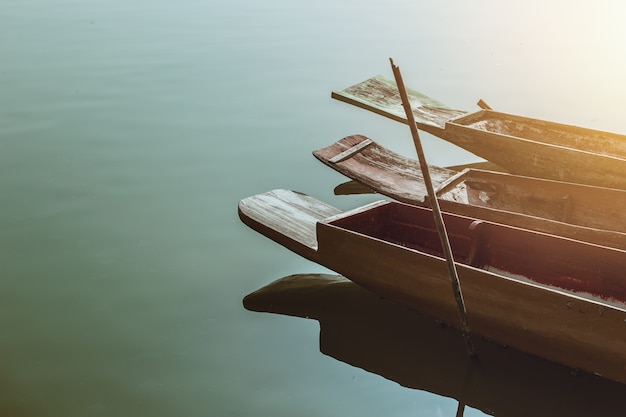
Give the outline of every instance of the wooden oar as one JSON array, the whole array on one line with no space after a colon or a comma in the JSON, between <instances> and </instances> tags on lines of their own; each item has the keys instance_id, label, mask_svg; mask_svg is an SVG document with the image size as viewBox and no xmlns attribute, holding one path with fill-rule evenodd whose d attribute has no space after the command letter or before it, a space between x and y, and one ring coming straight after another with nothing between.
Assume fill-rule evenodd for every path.
<instances>
[{"instance_id":1,"label":"wooden oar","mask_svg":"<svg viewBox=\"0 0 626 417\"><path fill-rule=\"evenodd\" d=\"M402 78L399 67L393 64L393 59L389 58L396 81L411 132L423 175L438 232L445 255L451 282L461 321L461 328L466 344L468 354L472 357L476 355L475 349L471 339L471 333L457 272L450 244L437 197L435 193L430 174L412 110Z\"/></svg>"}]
</instances>

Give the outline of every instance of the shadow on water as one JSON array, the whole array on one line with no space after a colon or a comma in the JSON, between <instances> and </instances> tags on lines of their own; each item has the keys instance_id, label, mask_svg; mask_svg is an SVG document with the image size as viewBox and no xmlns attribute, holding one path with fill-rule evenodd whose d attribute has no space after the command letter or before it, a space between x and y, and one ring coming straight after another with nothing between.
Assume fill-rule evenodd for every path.
<instances>
[{"instance_id":1,"label":"shadow on water","mask_svg":"<svg viewBox=\"0 0 626 417\"><path fill-rule=\"evenodd\" d=\"M246 296L242 302L247 310L316 319L320 324L320 351L329 356L396 382L403 386L453 398L459 402L459 416L466 405L496 416L612 416L623 415L623 400L626 396L626 386L594 375L576 372L571 369L474 336L474 342L478 351L478 360L472 360L467 355L462 335L456 329L442 325L431 318L395 305L362 288L340 276L316 274L300 274L282 278Z\"/></svg>"}]
</instances>

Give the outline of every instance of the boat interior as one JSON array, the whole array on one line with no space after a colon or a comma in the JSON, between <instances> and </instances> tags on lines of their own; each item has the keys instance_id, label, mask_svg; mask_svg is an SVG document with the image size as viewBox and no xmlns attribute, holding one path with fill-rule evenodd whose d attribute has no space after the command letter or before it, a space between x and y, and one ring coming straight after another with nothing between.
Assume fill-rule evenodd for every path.
<instances>
[{"instance_id":1,"label":"boat interior","mask_svg":"<svg viewBox=\"0 0 626 417\"><path fill-rule=\"evenodd\" d=\"M447 121L446 126L450 125L459 128L468 128L503 135L571 148L604 155L626 158L626 136L612 133L563 124L551 122L488 110L482 110Z\"/></svg>"},{"instance_id":2,"label":"boat interior","mask_svg":"<svg viewBox=\"0 0 626 417\"><path fill-rule=\"evenodd\" d=\"M515 177L500 173L471 169L463 172L439 190L438 195L440 199L493 209L520 213L528 215L581 226L599 229L626 232L626 212L621 208L626 206L626 191L602 188L522 177Z\"/></svg>"},{"instance_id":3,"label":"boat interior","mask_svg":"<svg viewBox=\"0 0 626 417\"><path fill-rule=\"evenodd\" d=\"M592 296L611 303L626 303L626 281L623 275L623 267L626 263L626 252L526 230L508 227L467 217L444 213L444 222L456 262L489 271L515 279L524 280L572 292L580 296ZM440 257L444 255L432 211L426 208L390 201L383 204L374 205L366 210L360 210L330 219L329 224L355 233L377 239L412 250Z\"/></svg>"}]
</instances>

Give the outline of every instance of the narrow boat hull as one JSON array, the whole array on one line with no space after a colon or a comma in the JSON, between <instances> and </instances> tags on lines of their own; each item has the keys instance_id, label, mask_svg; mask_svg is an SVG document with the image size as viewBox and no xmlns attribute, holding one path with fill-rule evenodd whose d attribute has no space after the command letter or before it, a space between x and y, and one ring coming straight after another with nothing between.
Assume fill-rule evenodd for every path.
<instances>
[{"instance_id":1,"label":"narrow boat hull","mask_svg":"<svg viewBox=\"0 0 626 417\"><path fill-rule=\"evenodd\" d=\"M470 113L449 108L442 103L412 89L407 89L418 128L437 136L493 163L511 173L528 176L615 188L626 189L626 136L612 133L486 110ZM403 123L407 123L395 82L382 76L377 76L342 90L332 92L332 97Z\"/></svg>"},{"instance_id":2,"label":"narrow boat hull","mask_svg":"<svg viewBox=\"0 0 626 417\"><path fill-rule=\"evenodd\" d=\"M443 139L479 156L507 169L510 173L548 179L622 189L626 188L626 155L622 147L626 145L626 136L619 135L528 118L487 110L482 110L446 122L444 130L438 135Z\"/></svg>"},{"instance_id":3,"label":"narrow boat hull","mask_svg":"<svg viewBox=\"0 0 626 417\"><path fill-rule=\"evenodd\" d=\"M456 264L471 330L491 340L576 368L584 369L611 379L626 383L626 311L609 306L595 303L557 291L548 291L535 285L507 278L478 269ZM337 234L346 232L333 230L320 222L318 229L320 255L323 265L381 296L408 308L428 314L456 327L460 327L459 315L452 291L447 268L443 259L388 244L356 234L346 239L337 238Z\"/></svg>"},{"instance_id":4,"label":"narrow boat hull","mask_svg":"<svg viewBox=\"0 0 626 417\"><path fill-rule=\"evenodd\" d=\"M458 173L448 169L431 166L429 168L442 210L449 212L536 231L553 234L596 244L622 249L626 249L626 214L622 209L626 204L626 191L514 175L505 173L470 169ZM329 146L312 152L315 157L328 166L379 193L409 204L428 206L426 188L418 161L397 154L379 145L374 141L361 135L351 135ZM367 141L368 145L351 154L350 158L335 161L334 157Z\"/></svg>"},{"instance_id":5,"label":"narrow boat hull","mask_svg":"<svg viewBox=\"0 0 626 417\"><path fill-rule=\"evenodd\" d=\"M621 270L626 260L626 252L485 222L481 223L465 217L446 214L445 219L450 232L463 294L472 331L489 339L562 364L595 373L607 378L626 383L626 295ZM404 306L427 314L458 327L459 319L444 259L436 254L442 249L436 245L437 237L430 211L424 208L389 202L381 202L321 220L310 219L315 223L315 236L310 237L311 246L303 253L309 258L383 297ZM243 201L239 208L239 215L248 225L297 253L302 253L301 243L290 247L292 241L279 237L288 231L289 225L281 221L264 223L260 205L247 204L255 196ZM430 224L415 225L413 219L431 215ZM520 275L505 276L495 270L509 267ZM281 217L302 220L303 213L296 210ZM277 204L268 204L266 210L275 218ZM282 191L273 195L280 199L289 194ZM424 249L418 250L413 247L418 242ZM530 276L537 281L532 282L521 276ZM312 199L307 201L309 208L315 205ZM252 216L256 218L255 222L246 221ZM588 296L587 292L603 298Z\"/></svg>"}]
</instances>

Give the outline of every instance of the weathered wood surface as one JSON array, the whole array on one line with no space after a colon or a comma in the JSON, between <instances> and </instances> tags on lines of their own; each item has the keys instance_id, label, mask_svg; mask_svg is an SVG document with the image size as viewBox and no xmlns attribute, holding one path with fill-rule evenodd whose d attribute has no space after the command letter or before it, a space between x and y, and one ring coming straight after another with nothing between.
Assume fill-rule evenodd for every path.
<instances>
[{"instance_id":1,"label":"weathered wood surface","mask_svg":"<svg viewBox=\"0 0 626 417\"><path fill-rule=\"evenodd\" d=\"M370 194L376 193L376 191L362 183L355 180L350 180L337 185L334 189L334 195L347 195ZM483 162L478 162L463 164L449 166L443 167L450 170L459 171L466 169L477 169L493 171L504 172L504 170L496 165L488 161L481 161Z\"/></svg>"},{"instance_id":2,"label":"weathered wood surface","mask_svg":"<svg viewBox=\"0 0 626 417\"><path fill-rule=\"evenodd\" d=\"M322 162L349 177L356 180L377 191L385 194L384 190L394 189L394 198L407 202L422 201L428 195L421 170L416 160L401 156L375 143L363 135L352 135L342 139L331 146L314 151L313 155ZM431 166L430 171L435 188L457 172L449 169ZM368 142L368 146L346 159L333 163L332 161L334 157L356 146L362 142Z\"/></svg>"},{"instance_id":3,"label":"weathered wood surface","mask_svg":"<svg viewBox=\"0 0 626 417\"><path fill-rule=\"evenodd\" d=\"M479 162L469 163L464 164L454 165L444 167L451 170L460 171L467 169L476 169L501 172L506 172L504 169L496 165L489 161L483 161Z\"/></svg>"},{"instance_id":4,"label":"weathered wood surface","mask_svg":"<svg viewBox=\"0 0 626 417\"><path fill-rule=\"evenodd\" d=\"M485 110L466 116L465 118L449 120L440 137L485 159L505 168L508 172L521 175L614 188L626 189L626 136L565 125Z\"/></svg>"},{"instance_id":5,"label":"weathered wood surface","mask_svg":"<svg viewBox=\"0 0 626 417\"><path fill-rule=\"evenodd\" d=\"M521 140L525 140L592 153L609 157L626 158L626 136L619 134L576 126L484 109L449 120L446 124L446 129L476 132L485 132L500 136L510 136Z\"/></svg>"},{"instance_id":6,"label":"weathered wood surface","mask_svg":"<svg viewBox=\"0 0 626 417\"><path fill-rule=\"evenodd\" d=\"M451 109L439 102L411 89L412 108L418 128L437 136L501 167L511 173L529 176L608 187L626 189L626 136L617 134L503 113L485 109L472 113ZM406 117L402 116L401 101L394 82L382 76L377 76L342 90L333 91L332 97L407 124Z\"/></svg>"},{"instance_id":7,"label":"weathered wood surface","mask_svg":"<svg viewBox=\"0 0 626 417\"><path fill-rule=\"evenodd\" d=\"M245 308L252 311L273 313L317 320L320 326L320 351L333 358L381 376L408 388L423 390L454 399L489 415L516 417L552 417L556 416L581 417L622 417L626 386L593 375L583 374L573 376L570 368L506 347L474 337L480 360L469 360L464 350L461 334L453 328L442 326L431 318L398 306L340 276L324 274L298 274L279 279L246 296L243 301Z\"/></svg>"},{"instance_id":8,"label":"weathered wood surface","mask_svg":"<svg viewBox=\"0 0 626 417\"><path fill-rule=\"evenodd\" d=\"M626 249L626 199L626 191L566 183L480 170L465 170L459 174L450 170L431 166L431 171L437 175L439 201L442 209L449 212L478 218L490 221L622 249ZM328 147L312 152L320 161L373 191L400 201L415 205L428 206L422 175L417 161L400 155L361 135L355 135L344 138ZM343 149L355 146L361 141L368 141L368 146L351 157L336 163L329 162L335 154L341 153Z\"/></svg>"},{"instance_id":9,"label":"weathered wood surface","mask_svg":"<svg viewBox=\"0 0 626 417\"><path fill-rule=\"evenodd\" d=\"M341 212L341 210L301 193L278 189L266 193L253 196L241 200L238 205L239 218L247 225L296 253L308 259L316 257L317 242L315 229L317 222Z\"/></svg>"},{"instance_id":10,"label":"weathered wood surface","mask_svg":"<svg viewBox=\"0 0 626 417\"><path fill-rule=\"evenodd\" d=\"M400 122L407 123L406 116L395 81L379 75L342 90L333 91L330 97L371 111ZM407 88L407 93L411 102L413 111L418 127L426 130L428 126L438 129L443 129L446 122L452 118L466 114L468 112L453 109L444 104L417 91Z\"/></svg>"},{"instance_id":11,"label":"weathered wood surface","mask_svg":"<svg viewBox=\"0 0 626 417\"><path fill-rule=\"evenodd\" d=\"M623 276L623 267L626 263L626 252L486 222L474 226L473 219L446 214L445 219L451 238L470 321L474 332L487 338L565 365L589 371L620 382L626 382L626 281ZM432 220L432 213L427 209L395 202L381 202L318 221L316 229L317 251L308 245L303 252L302 244L292 237L280 235L282 227L277 227L274 213L266 223L258 215L255 221L247 221L247 210L239 210L242 220L262 234L340 274L381 296L407 307L430 315L454 326L459 326L459 319L446 268ZM292 200L287 191L269 193L281 200ZM303 212L298 207L293 215L299 220ZM307 199L307 207L318 207L317 203Z\"/></svg>"}]
</instances>

